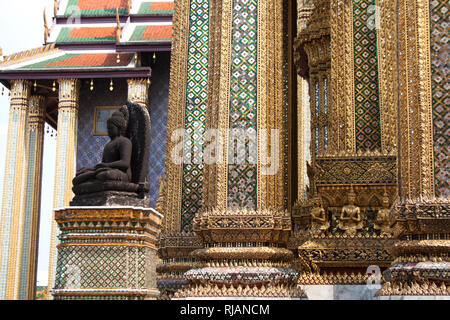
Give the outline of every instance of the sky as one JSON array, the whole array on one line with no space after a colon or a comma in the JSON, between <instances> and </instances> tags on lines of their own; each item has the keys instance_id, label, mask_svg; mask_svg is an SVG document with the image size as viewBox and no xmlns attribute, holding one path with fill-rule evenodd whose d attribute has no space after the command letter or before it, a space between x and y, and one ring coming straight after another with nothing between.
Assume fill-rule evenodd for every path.
<instances>
[{"instance_id":1,"label":"sky","mask_svg":"<svg viewBox=\"0 0 450 320\"><path fill-rule=\"evenodd\" d=\"M43 43L44 32L43 21L43 12L45 7L47 19L50 28L53 14L53 0L0 0L0 46L3 50L3 55L7 55L41 46ZM56 152L56 139L46 133L44 141L43 174L42 184L41 213L39 240L38 275L38 285L47 285L47 280L52 212L55 160ZM5 88L4 96L0 95L0 195L3 195L3 187L6 145L8 124L9 106L9 101L8 92ZM0 196L0 207L1 209L2 198ZM0 92L4 86L0 85Z\"/></svg>"}]
</instances>

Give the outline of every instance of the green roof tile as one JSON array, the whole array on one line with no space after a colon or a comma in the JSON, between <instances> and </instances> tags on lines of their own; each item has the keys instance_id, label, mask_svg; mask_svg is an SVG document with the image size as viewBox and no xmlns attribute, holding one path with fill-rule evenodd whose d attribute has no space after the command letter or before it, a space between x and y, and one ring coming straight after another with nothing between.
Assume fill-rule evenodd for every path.
<instances>
[{"instance_id":1,"label":"green roof tile","mask_svg":"<svg viewBox=\"0 0 450 320\"><path fill-rule=\"evenodd\" d=\"M59 33L55 43L90 43L88 42L106 43L115 42L115 27L109 28L73 28L63 27Z\"/></svg>"},{"instance_id":2,"label":"green roof tile","mask_svg":"<svg viewBox=\"0 0 450 320\"><path fill-rule=\"evenodd\" d=\"M63 15L68 17L77 15L82 16L116 16L116 8L102 8L102 4L107 1L91 0L69 0L65 11ZM117 6L120 15L127 15L126 0L122 0L117 3L119 5ZM96 1L98 4L98 8L95 8ZM89 9L85 9L86 7L90 7Z\"/></svg>"},{"instance_id":3,"label":"green roof tile","mask_svg":"<svg viewBox=\"0 0 450 320\"><path fill-rule=\"evenodd\" d=\"M141 3L141 5L138 11L138 14L145 15L173 15L173 2L152 2L148 1L150 2L145 2Z\"/></svg>"}]
</instances>

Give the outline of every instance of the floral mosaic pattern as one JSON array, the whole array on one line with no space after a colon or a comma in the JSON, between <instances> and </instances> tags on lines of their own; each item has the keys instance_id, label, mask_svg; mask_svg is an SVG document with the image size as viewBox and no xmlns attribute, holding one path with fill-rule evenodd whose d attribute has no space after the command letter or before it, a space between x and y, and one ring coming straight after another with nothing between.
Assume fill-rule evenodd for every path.
<instances>
[{"instance_id":1,"label":"floral mosaic pattern","mask_svg":"<svg viewBox=\"0 0 450 320\"><path fill-rule=\"evenodd\" d=\"M257 99L257 0L235 0L233 4L232 51L230 106L230 123L231 135L236 137L230 141L230 159L246 159L241 163L229 164L228 183L228 206L234 209L241 208L256 209L257 197L257 176L256 155L250 150L256 150L257 113L256 109ZM245 148L239 148L238 145L245 146Z\"/></svg>"},{"instance_id":2,"label":"floral mosaic pattern","mask_svg":"<svg viewBox=\"0 0 450 320\"><path fill-rule=\"evenodd\" d=\"M182 204L181 221L181 232L192 232L192 221L195 215L202 206L203 178L203 173L204 165L202 161L203 155L203 137L205 129L207 102L209 55L209 50L208 46L209 38L209 0L192 0L190 4L190 13L188 51L187 89L185 119L185 136L184 155L185 163L183 167Z\"/></svg>"},{"instance_id":3,"label":"floral mosaic pattern","mask_svg":"<svg viewBox=\"0 0 450 320\"><path fill-rule=\"evenodd\" d=\"M353 0L354 40L354 55L355 109L356 146L358 150L376 150L381 148L381 135L380 116L378 86L377 32L376 27L373 23L375 19L375 0Z\"/></svg>"},{"instance_id":4,"label":"floral mosaic pattern","mask_svg":"<svg viewBox=\"0 0 450 320\"><path fill-rule=\"evenodd\" d=\"M449 61L449 30L448 26L450 1L444 1L430 0L431 60L431 79L433 106L434 138L435 143L434 148L435 176L436 196L449 197L450 193L449 182L450 178L449 174L450 168L449 160L450 148L450 101L448 94L450 89L448 60Z\"/></svg>"}]
</instances>

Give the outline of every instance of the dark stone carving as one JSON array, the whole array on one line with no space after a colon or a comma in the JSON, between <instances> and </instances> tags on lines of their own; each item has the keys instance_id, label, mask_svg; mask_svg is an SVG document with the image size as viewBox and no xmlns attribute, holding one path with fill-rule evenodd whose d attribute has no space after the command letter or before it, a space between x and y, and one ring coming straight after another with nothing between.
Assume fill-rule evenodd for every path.
<instances>
[{"instance_id":1,"label":"dark stone carving","mask_svg":"<svg viewBox=\"0 0 450 320\"><path fill-rule=\"evenodd\" d=\"M102 162L93 167L83 168L78 171L73 181L73 190L75 196L70 206L112 206L116 205L127 206L148 206L148 196L149 186L147 180L150 138L150 117L147 109L141 105L128 102L124 106L114 113L108 120L108 136L112 139L104 147Z\"/></svg>"}]
</instances>

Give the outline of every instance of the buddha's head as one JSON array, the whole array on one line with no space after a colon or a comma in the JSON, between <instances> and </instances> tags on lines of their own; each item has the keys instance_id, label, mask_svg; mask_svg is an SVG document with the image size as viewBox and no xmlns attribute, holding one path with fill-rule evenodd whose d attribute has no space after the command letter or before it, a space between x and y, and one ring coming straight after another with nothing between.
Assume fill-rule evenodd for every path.
<instances>
[{"instance_id":1,"label":"buddha's head","mask_svg":"<svg viewBox=\"0 0 450 320\"><path fill-rule=\"evenodd\" d=\"M315 207L321 207L321 198L318 196L313 199L313 204L314 202Z\"/></svg>"},{"instance_id":2,"label":"buddha's head","mask_svg":"<svg viewBox=\"0 0 450 320\"><path fill-rule=\"evenodd\" d=\"M354 205L356 200L356 192L355 194L354 190L352 185L349 193L348 196L348 204L350 205Z\"/></svg>"},{"instance_id":3,"label":"buddha's head","mask_svg":"<svg viewBox=\"0 0 450 320\"><path fill-rule=\"evenodd\" d=\"M119 111L115 111L107 121L107 125L108 135L111 139L115 139L114 138L124 134L126 130L127 124L127 122L123 113Z\"/></svg>"}]
</instances>

